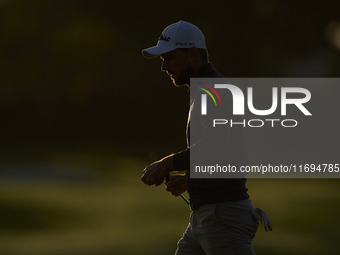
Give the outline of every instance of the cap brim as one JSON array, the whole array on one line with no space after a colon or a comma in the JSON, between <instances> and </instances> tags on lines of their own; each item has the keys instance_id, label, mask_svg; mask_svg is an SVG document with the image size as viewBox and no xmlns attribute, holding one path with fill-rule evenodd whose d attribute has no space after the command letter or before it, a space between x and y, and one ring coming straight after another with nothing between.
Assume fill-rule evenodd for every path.
<instances>
[{"instance_id":1,"label":"cap brim","mask_svg":"<svg viewBox=\"0 0 340 255\"><path fill-rule=\"evenodd\" d=\"M155 46L143 50L142 53L145 58L149 59L154 58L161 55L176 49L176 48L165 47L159 46Z\"/></svg>"}]
</instances>

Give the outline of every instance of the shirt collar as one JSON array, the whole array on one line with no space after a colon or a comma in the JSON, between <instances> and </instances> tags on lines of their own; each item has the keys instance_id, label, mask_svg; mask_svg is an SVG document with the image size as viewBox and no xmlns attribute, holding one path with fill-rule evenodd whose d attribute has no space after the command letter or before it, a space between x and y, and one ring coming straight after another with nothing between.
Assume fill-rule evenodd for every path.
<instances>
[{"instance_id":1,"label":"shirt collar","mask_svg":"<svg viewBox=\"0 0 340 255\"><path fill-rule=\"evenodd\" d=\"M217 71L214 67L212 63L208 63L201 67L201 68L198 72L193 78L201 78L218 77L222 77ZM190 101L191 103L193 100L193 96L195 95L196 91L191 90L190 85L189 87L188 94L189 94L191 98Z\"/></svg>"}]
</instances>

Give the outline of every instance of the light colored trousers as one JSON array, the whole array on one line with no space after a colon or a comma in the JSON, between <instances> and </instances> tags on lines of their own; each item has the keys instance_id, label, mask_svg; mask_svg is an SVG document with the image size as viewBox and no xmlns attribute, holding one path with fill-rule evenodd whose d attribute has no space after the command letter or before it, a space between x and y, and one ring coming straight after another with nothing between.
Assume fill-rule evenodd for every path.
<instances>
[{"instance_id":1,"label":"light colored trousers","mask_svg":"<svg viewBox=\"0 0 340 255\"><path fill-rule=\"evenodd\" d=\"M254 208L249 199L240 201L204 205L197 210L192 212L190 216L190 221L185 233L178 243L177 248L176 255L251 255L255 254L252 245L252 241L257 230L259 221L263 222L266 230L272 230L270 222L265 212L258 208Z\"/></svg>"}]
</instances>

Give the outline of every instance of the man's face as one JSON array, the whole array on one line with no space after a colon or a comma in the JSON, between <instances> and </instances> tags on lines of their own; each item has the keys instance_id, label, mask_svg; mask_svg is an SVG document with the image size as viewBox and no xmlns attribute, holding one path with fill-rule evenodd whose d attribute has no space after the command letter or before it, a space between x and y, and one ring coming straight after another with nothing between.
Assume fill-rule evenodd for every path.
<instances>
[{"instance_id":1,"label":"man's face","mask_svg":"<svg viewBox=\"0 0 340 255\"><path fill-rule=\"evenodd\" d=\"M166 72L170 77L172 79L175 86L180 86L189 85L190 81L191 76L192 78L193 72L193 68L189 60L188 51L183 50L179 49L176 49L172 51L161 55L161 59L163 60L161 68L161 70Z\"/></svg>"}]
</instances>

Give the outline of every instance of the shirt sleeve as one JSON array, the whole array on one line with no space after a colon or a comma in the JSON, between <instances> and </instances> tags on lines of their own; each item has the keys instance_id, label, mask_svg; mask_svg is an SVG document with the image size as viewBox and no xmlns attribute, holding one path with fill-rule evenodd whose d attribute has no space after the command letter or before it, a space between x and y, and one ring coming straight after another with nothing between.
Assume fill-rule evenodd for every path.
<instances>
[{"instance_id":1,"label":"shirt sleeve","mask_svg":"<svg viewBox=\"0 0 340 255\"><path fill-rule=\"evenodd\" d=\"M186 149L175 154L174 153L173 160L173 164L175 168L177 171L181 171L188 170L190 167L190 148L188 148Z\"/></svg>"},{"instance_id":2,"label":"shirt sleeve","mask_svg":"<svg viewBox=\"0 0 340 255\"><path fill-rule=\"evenodd\" d=\"M190 170L190 160L199 161L208 159L213 162L217 158L225 158L225 157L230 149L230 127L227 125L219 125L216 129L213 125L213 120L223 116L227 119L231 119L231 107L229 98L224 98L224 106L216 107L212 100L208 101L209 114L202 116L199 105L201 105L201 96L197 93L194 100L194 104L190 111L189 118L190 126L190 147L173 155L173 165L177 171Z\"/></svg>"}]
</instances>

